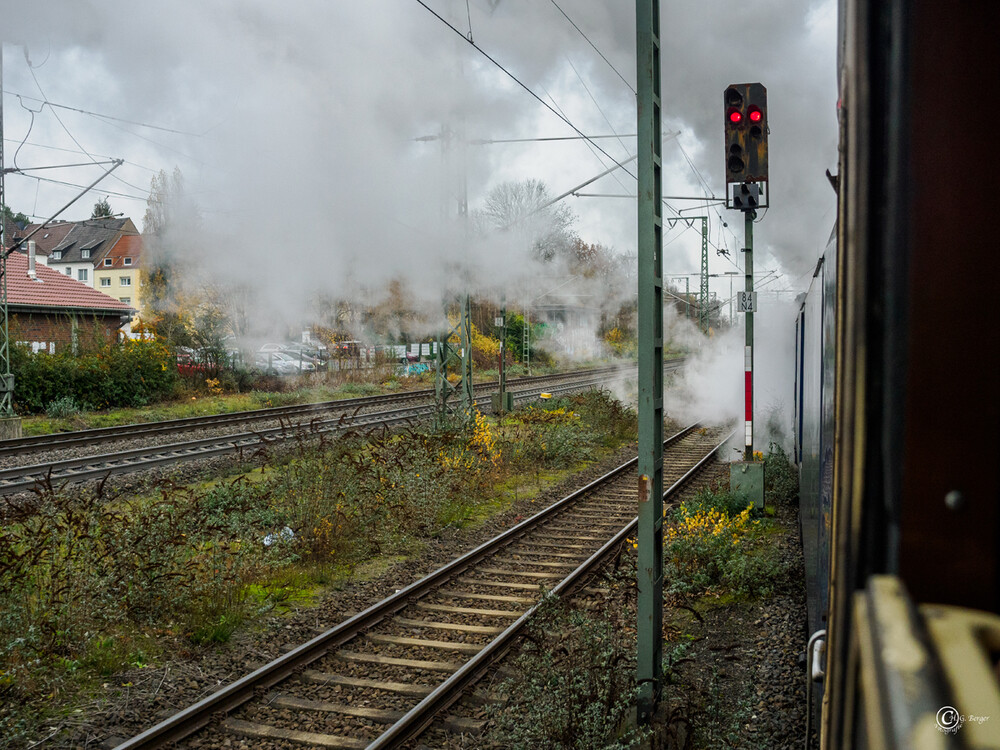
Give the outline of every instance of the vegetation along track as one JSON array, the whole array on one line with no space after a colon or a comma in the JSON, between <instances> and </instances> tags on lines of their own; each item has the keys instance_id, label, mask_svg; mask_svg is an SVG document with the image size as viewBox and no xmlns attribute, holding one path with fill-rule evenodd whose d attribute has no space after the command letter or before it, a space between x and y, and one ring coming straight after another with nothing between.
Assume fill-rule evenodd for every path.
<instances>
[{"instance_id":1,"label":"vegetation along track","mask_svg":"<svg viewBox=\"0 0 1000 750\"><path fill-rule=\"evenodd\" d=\"M188 748L232 747L238 734L258 748L302 744L328 748L393 748L418 735L455 702L506 652L545 594L563 595L582 585L588 573L635 532L638 497L635 458L454 561L119 746L117 750L149 750L189 737ZM664 442L664 479L670 496L726 443L727 430L693 425ZM443 717L445 725L462 732L477 732L482 723L467 719Z\"/></svg>"},{"instance_id":2,"label":"vegetation along track","mask_svg":"<svg viewBox=\"0 0 1000 750\"><path fill-rule=\"evenodd\" d=\"M131 473L239 452L253 452L268 443L293 439L305 433L317 434L424 419L434 415L434 406L428 402L432 392L425 390L385 396L369 397L228 414L42 436L0 442L0 458L30 452L36 461L49 451L42 461L28 465L10 465L0 470L0 496L30 490L43 480L56 483L89 481L112 475ZM540 385L555 394L595 387L632 372L631 368L615 366L554 375L517 379L511 383L515 402L535 400ZM164 443L158 441L165 435L214 429L209 436ZM241 432L224 431L220 434L216 429L255 422L274 425ZM496 383L478 386L477 406L489 408L478 400L495 389ZM110 453L92 453L94 446L114 444ZM402 402L406 405L378 412L369 410ZM66 450L76 455L66 456Z\"/></svg>"},{"instance_id":3,"label":"vegetation along track","mask_svg":"<svg viewBox=\"0 0 1000 750\"><path fill-rule=\"evenodd\" d=\"M305 422L332 411L351 412L370 407L383 407L414 401L426 401L434 397L433 388L398 393L278 407L144 423L34 436L16 439L0 440L0 459L45 450L62 450L84 446L89 447L125 439L147 439L199 430L224 428L239 425L285 421ZM571 378L617 374L635 370L615 365L550 375L516 378L509 381L512 389ZM499 386L496 382L478 384L476 392L491 393Z\"/></svg>"}]
</instances>

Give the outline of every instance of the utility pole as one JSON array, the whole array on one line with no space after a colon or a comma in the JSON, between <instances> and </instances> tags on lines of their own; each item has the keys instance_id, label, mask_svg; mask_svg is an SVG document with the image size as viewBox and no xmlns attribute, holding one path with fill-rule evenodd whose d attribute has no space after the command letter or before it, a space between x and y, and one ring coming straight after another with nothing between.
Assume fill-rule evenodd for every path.
<instances>
[{"instance_id":1,"label":"utility pole","mask_svg":"<svg viewBox=\"0 0 1000 750\"><path fill-rule=\"evenodd\" d=\"M459 265L458 274L465 290L458 300L458 321L439 343L438 364L435 381L435 392L438 402L438 425L448 423L454 407L448 403L450 396L458 392L463 421L467 423L472 419L474 406L472 366L470 278L467 270ZM440 138L442 146L442 222L446 227L452 215L452 206L456 207L462 241L467 245L469 241L467 171L467 141L464 120L460 120L457 132L447 125L443 125ZM458 62L456 81L464 78L460 46L456 40L454 48ZM448 380L449 366L458 366L458 380L454 385ZM457 334L460 348L456 351L448 342ZM454 9L450 8L449 15L454 15Z\"/></svg>"},{"instance_id":2,"label":"utility pole","mask_svg":"<svg viewBox=\"0 0 1000 750\"><path fill-rule=\"evenodd\" d=\"M702 222L701 274L700 300L701 306L699 318L700 326L702 333L707 335L710 326L709 307L709 282L708 259L708 216L699 217Z\"/></svg>"},{"instance_id":3,"label":"utility pole","mask_svg":"<svg viewBox=\"0 0 1000 750\"><path fill-rule=\"evenodd\" d=\"M506 303L504 294L501 303L500 315L494 322L499 331L499 340L500 344L498 356L499 376L499 393L493 395L492 404L495 414L502 415L513 410L513 394L508 393L506 387L506 374L505 370L506 360Z\"/></svg>"},{"instance_id":4,"label":"utility pole","mask_svg":"<svg viewBox=\"0 0 1000 750\"><path fill-rule=\"evenodd\" d=\"M663 512L663 357L662 198L660 112L660 0L636 0L637 58L638 250L638 404L639 426L638 475L638 560L637 677L638 695L637 718L641 725L651 721L662 686L663 548L662 534Z\"/></svg>"},{"instance_id":5,"label":"utility pole","mask_svg":"<svg viewBox=\"0 0 1000 750\"><path fill-rule=\"evenodd\" d=\"M685 223L688 227L692 227L694 221L701 220L701 233L702 239L701 258L699 326L702 332L707 334L709 326L709 284L708 261L708 216L703 216L667 218L666 222L670 228L680 222Z\"/></svg>"},{"instance_id":6,"label":"utility pole","mask_svg":"<svg viewBox=\"0 0 1000 750\"><path fill-rule=\"evenodd\" d=\"M5 211L7 205L4 184L5 167L3 145L3 44L0 40L0 439L21 437L21 420L15 416L13 409L14 379L10 367L9 313L8 302L7 255L6 249L7 245Z\"/></svg>"},{"instance_id":7,"label":"utility pole","mask_svg":"<svg viewBox=\"0 0 1000 750\"><path fill-rule=\"evenodd\" d=\"M524 306L522 334L522 353L527 375L531 376L530 363L530 301Z\"/></svg>"},{"instance_id":8,"label":"utility pole","mask_svg":"<svg viewBox=\"0 0 1000 750\"><path fill-rule=\"evenodd\" d=\"M685 318L689 320L691 316L690 311L690 275L686 274L682 276L670 276L671 281L682 277L685 281Z\"/></svg>"},{"instance_id":9,"label":"utility pole","mask_svg":"<svg viewBox=\"0 0 1000 750\"><path fill-rule=\"evenodd\" d=\"M471 297L467 291L458 299L458 321L445 334L438 344L438 355L435 382L435 394L438 406L438 425L444 427L454 413L454 404L450 402L453 395L458 392L459 407L464 421L471 419L474 404L473 389L471 333ZM451 214L452 200L457 207L457 215L464 241L468 242L468 211L466 165L465 155L466 141L464 132L456 133L444 127L441 135L443 168L446 194L442 204L443 221L447 222ZM449 371L453 373L457 367L458 381L454 384L448 380ZM457 350L449 341L456 336L459 342ZM447 195L447 185L453 186L454 194Z\"/></svg>"}]
</instances>

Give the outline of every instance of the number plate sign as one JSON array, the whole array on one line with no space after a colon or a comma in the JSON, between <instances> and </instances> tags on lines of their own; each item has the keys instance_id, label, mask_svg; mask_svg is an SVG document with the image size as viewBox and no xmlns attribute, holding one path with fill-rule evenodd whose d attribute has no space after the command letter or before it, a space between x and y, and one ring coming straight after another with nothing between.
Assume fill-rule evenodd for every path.
<instances>
[{"instance_id":1,"label":"number plate sign","mask_svg":"<svg viewBox=\"0 0 1000 750\"><path fill-rule=\"evenodd\" d=\"M749 312L757 312L757 292L747 292L743 291L738 293L737 304L738 302L738 312L744 313Z\"/></svg>"}]
</instances>

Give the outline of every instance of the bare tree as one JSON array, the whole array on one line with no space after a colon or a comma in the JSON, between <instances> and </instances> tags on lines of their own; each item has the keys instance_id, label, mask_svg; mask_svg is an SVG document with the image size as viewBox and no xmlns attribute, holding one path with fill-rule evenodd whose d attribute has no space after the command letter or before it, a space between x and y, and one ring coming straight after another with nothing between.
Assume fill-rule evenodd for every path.
<instances>
[{"instance_id":1,"label":"bare tree","mask_svg":"<svg viewBox=\"0 0 1000 750\"><path fill-rule=\"evenodd\" d=\"M478 222L482 228L494 231L513 231L524 237L524 242L529 243L533 253L541 260L550 261L556 257L570 252L577 238L573 228L576 218L572 210L564 204L552 204L550 194L545 184L539 180L530 179L518 182L510 181L499 184L491 190L485 201L484 208L478 212Z\"/></svg>"}]
</instances>

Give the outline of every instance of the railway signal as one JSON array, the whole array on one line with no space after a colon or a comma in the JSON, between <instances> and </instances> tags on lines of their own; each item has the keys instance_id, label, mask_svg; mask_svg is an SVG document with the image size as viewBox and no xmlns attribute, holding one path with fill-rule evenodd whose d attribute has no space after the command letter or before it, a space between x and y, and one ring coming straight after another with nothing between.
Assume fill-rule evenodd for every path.
<instances>
[{"instance_id":1,"label":"railway signal","mask_svg":"<svg viewBox=\"0 0 1000 750\"><path fill-rule=\"evenodd\" d=\"M744 371L745 381L745 473L750 470L754 473L758 470L753 461L753 366L754 358L753 341L756 301L753 289L753 224L758 209L768 205L768 142L767 91L761 83L730 84L724 91L724 121L726 172L726 207L744 212L745 220L745 291L741 293L740 309L746 316ZM734 488L742 479L733 474L732 484Z\"/></svg>"},{"instance_id":2,"label":"railway signal","mask_svg":"<svg viewBox=\"0 0 1000 750\"><path fill-rule=\"evenodd\" d=\"M743 210L755 210L760 203L760 184L768 182L768 143L767 94L766 89L760 82L728 85L724 93L724 118L727 198L727 207ZM738 184L737 193L745 186L756 185L757 192L756 205L735 205L736 195L730 200L730 185Z\"/></svg>"}]
</instances>

